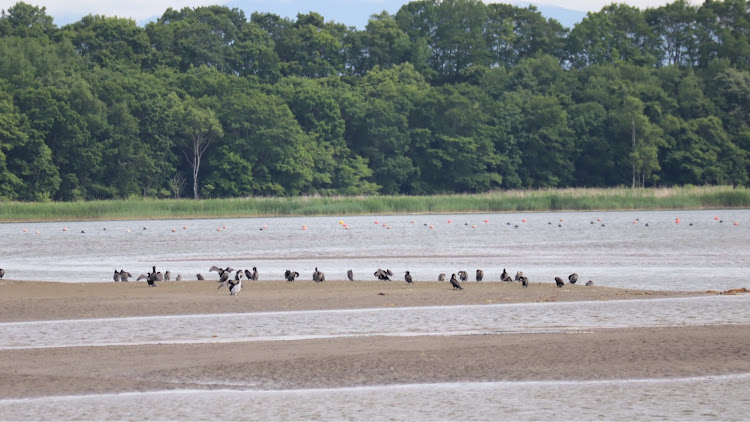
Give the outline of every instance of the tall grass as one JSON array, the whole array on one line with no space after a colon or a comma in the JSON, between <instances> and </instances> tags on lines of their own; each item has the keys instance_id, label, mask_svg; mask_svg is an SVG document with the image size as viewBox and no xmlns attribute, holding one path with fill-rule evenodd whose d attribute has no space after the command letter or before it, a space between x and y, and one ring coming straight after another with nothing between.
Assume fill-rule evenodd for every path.
<instances>
[{"instance_id":1,"label":"tall grass","mask_svg":"<svg viewBox=\"0 0 750 422\"><path fill-rule=\"evenodd\" d=\"M421 196L377 196L333 197L311 196L288 198L243 198L198 200L144 199L46 203L0 202L0 221L53 221L76 220L153 219L267 216L447 213L590 210L675 209L730 208L750 208L750 189L721 186L647 189L614 188L610 189L563 189L506 191L478 194Z\"/></svg>"}]
</instances>

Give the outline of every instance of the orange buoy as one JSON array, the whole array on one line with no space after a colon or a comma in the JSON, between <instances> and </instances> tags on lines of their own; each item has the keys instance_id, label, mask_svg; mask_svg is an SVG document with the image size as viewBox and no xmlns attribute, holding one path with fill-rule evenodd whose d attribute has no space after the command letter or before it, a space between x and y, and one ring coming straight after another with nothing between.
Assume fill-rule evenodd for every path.
<instances>
[{"instance_id":1,"label":"orange buoy","mask_svg":"<svg viewBox=\"0 0 750 422\"><path fill-rule=\"evenodd\" d=\"M435 227L432 225L430 225L429 228L432 229Z\"/></svg>"},{"instance_id":2,"label":"orange buoy","mask_svg":"<svg viewBox=\"0 0 750 422\"><path fill-rule=\"evenodd\" d=\"M476 225L472 225L472 228L476 228L477 226Z\"/></svg>"},{"instance_id":3,"label":"orange buoy","mask_svg":"<svg viewBox=\"0 0 750 422\"><path fill-rule=\"evenodd\" d=\"M183 229L187 229L187 226L183 226Z\"/></svg>"},{"instance_id":4,"label":"orange buoy","mask_svg":"<svg viewBox=\"0 0 750 422\"><path fill-rule=\"evenodd\" d=\"M67 228L64 227L62 230L63 231L67 231Z\"/></svg>"}]
</instances>

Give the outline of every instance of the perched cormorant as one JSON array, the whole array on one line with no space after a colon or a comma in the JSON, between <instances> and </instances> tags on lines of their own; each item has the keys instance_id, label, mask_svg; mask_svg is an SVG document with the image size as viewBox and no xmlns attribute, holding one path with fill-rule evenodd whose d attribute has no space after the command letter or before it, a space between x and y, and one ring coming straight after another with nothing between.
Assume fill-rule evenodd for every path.
<instances>
[{"instance_id":1,"label":"perched cormorant","mask_svg":"<svg viewBox=\"0 0 750 422\"><path fill-rule=\"evenodd\" d=\"M412 276L411 276L409 271L406 271L405 274L405 281L408 283L412 283L413 281Z\"/></svg>"},{"instance_id":2,"label":"perched cormorant","mask_svg":"<svg viewBox=\"0 0 750 422\"><path fill-rule=\"evenodd\" d=\"M294 282L296 277L299 277L299 273L295 271L286 270L285 273L285 279L289 282Z\"/></svg>"},{"instance_id":3,"label":"perched cormorant","mask_svg":"<svg viewBox=\"0 0 750 422\"><path fill-rule=\"evenodd\" d=\"M459 290L463 290L458 281L455 274L452 274L450 281L451 285L452 285L454 290L459 289Z\"/></svg>"},{"instance_id":4,"label":"perched cormorant","mask_svg":"<svg viewBox=\"0 0 750 422\"><path fill-rule=\"evenodd\" d=\"M256 267L254 265L252 273L252 277L250 277L251 280L256 281L258 280L259 276L259 274Z\"/></svg>"},{"instance_id":5,"label":"perched cormorant","mask_svg":"<svg viewBox=\"0 0 750 422\"><path fill-rule=\"evenodd\" d=\"M513 281L507 272L505 268L504 267L503 272L501 275L501 281L506 282L511 282Z\"/></svg>"},{"instance_id":6,"label":"perched cormorant","mask_svg":"<svg viewBox=\"0 0 750 422\"><path fill-rule=\"evenodd\" d=\"M483 280L484 274L483 270L479 269L477 269L476 272L476 281L478 282Z\"/></svg>"},{"instance_id":7,"label":"perched cormorant","mask_svg":"<svg viewBox=\"0 0 750 422\"><path fill-rule=\"evenodd\" d=\"M167 272L166 270L163 277L164 279L164 281L170 281L171 277L171 273L168 269Z\"/></svg>"},{"instance_id":8,"label":"perched cormorant","mask_svg":"<svg viewBox=\"0 0 750 422\"><path fill-rule=\"evenodd\" d=\"M0 280L4 277L5 273L5 270L0 268Z\"/></svg>"},{"instance_id":9,"label":"perched cormorant","mask_svg":"<svg viewBox=\"0 0 750 422\"><path fill-rule=\"evenodd\" d=\"M438 277L438 281L445 281L446 275L445 273L440 273Z\"/></svg>"},{"instance_id":10,"label":"perched cormorant","mask_svg":"<svg viewBox=\"0 0 750 422\"><path fill-rule=\"evenodd\" d=\"M350 268L347 272L347 277L349 281L354 281L353 270L351 269Z\"/></svg>"},{"instance_id":11,"label":"perched cormorant","mask_svg":"<svg viewBox=\"0 0 750 422\"><path fill-rule=\"evenodd\" d=\"M120 281L124 282L128 282L128 278L132 278L132 274L131 274L123 269L121 269L120 272Z\"/></svg>"},{"instance_id":12,"label":"perched cormorant","mask_svg":"<svg viewBox=\"0 0 750 422\"><path fill-rule=\"evenodd\" d=\"M528 286L528 278L524 276L521 276L520 279L523 288L527 288Z\"/></svg>"},{"instance_id":13,"label":"perched cormorant","mask_svg":"<svg viewBox=\"0 0 750 422\"><path fill-rule=\"evenodd\" d=\"M386 270L378 269L374 274L374 276L378 278L378 280L383 280L390 281L389 275L392 275L392 272L390 270Z\"/></svg>"},{"instance_id":14,"label":"perched cormorant","mask_svg":"<svg viewBox=\"0 0 750 422\"><path fill-rule=\"evenodd\" d=\"M153 271L149 275L147 278L147 282L150 288L151 287L156 287L155 282L157 279L157 275L156 268L154 265L152 268Z\"/></svg>"},{"instance_id":15,"label":"perched cormorant","mask_svg":"<svg viewBox=\"0 0 750 422\"><path fill-rule=\"evenodd\" d=\"M120 282L120 274L118 270L114 270L114 273L113 278L114 282Z\"/></svg>"},{"instance_id":16,"label":"perched cormorant","mask_svg":"<svg viewBox=\"0 0 750 422\"><path fill-rule=\"evenodd\" d=\"M569 275L568 279L571 285L576 283L578 279L578 275L575 273Z\"/></svg>"},{"instance_id":17,"label":"perched cormorant","mask_svg":"<svg viewBox=\"0 0 750 422\"><path fill-rule=\"evenodd\" d=\"M594 282L591 280L590 280L584 285L589 286L594 286Z\"/></svg>"},{"instance_id":18,"label":"perched cormorant","mask_svg":"<svg viewBox=\"0 0 750 422\"><path fill-rule=\"evenodd\" d=\"M182 277L181 274L178 274L176 278L176 281L182 281Z\"/></svg>"},{"instance_id":19,"label":"perched cormorant","mask_svg":"<svg viewBox=\"0 0 750 422\"><path fill-rule=\"evenodd\" d=\"M467 281L468 277L468 275L466 271L459 271L458 273L460 280L464 282Z\"/></svg>"},{"instance_id":20,"label":"perched cormorant","mask_svg":"<svg viewBox=\"0 0 750 422\"><path fill-rule=\"evenodd\" d=\"M317 282L321 282L325 281L325 276L323 272L319 271L317 267L316 266L315 271L313 274L313 281Z\"/></svg>"},{"instance_id":21,"label":"perched cormorant","mask_svg":"<svg viewBox=\"0 0 750 422\"><path fill-rule=\"evenodd\" d=\"M514 278L515 281L520 281L520 278L523 277L523 272L521 271L517 271Z\"/></svg>"},{"instance_id":22,"label":"perched cormorant","mask_svg":"<svg viewBox=\"0 0 750 422\"><path fill-rule=\"evenodd\" d=\"M204 280L204 276L201 276L203 275L199 273L197 274L196 275L197 280L202 280L200 281Z\"/></svg>"},{"instance_id":23,"label":"perched cormorant","mask_svg":"<svg viewBox=\"0 0 750 422\"><path fill-rule=\"evenodd\" d=\"M564 286L564 281L559 277L555 277L555 281L558 288L560 288Z\"/></svg>"}]
</instances>

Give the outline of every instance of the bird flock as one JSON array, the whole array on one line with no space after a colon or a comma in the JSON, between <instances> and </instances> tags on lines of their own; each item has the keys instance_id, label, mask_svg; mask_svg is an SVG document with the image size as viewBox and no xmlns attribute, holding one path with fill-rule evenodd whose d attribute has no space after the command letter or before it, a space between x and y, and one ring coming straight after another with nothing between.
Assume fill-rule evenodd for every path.
<instances>
[{"instance_id":1,"label":"bird flock","mask_svg":"<svg viewBox=\"0 0 750 422\"><path fill-rule=\"evenodd\" d=\"M218 276L218 290L224 287L228 288L230 295L235 296L241 291L243 277L248 281L259 281L259 273L256 266L250 269L235 269L229 266L223 268L215 265L210 267L209 272L216 272ZM155 287L157 281L171 281L171 275L170 271L161 272L156 270L156 266L152 266L152 271L138 276L135 281L146 280L149 287ZM517 271L514 277L510 276L505 267L500 275L500 282L519 282L523 288L528 288L529 280L522 271ZM463 269L451 274L449 282L454 290L463 290L461 283L467 282L469 278L469 273ZM383 281L392 281L393 270L378 268L373 274L376 280ZM126 282L133 277L128 271L122 270L114 270L113 281L118 282ZM316 266L311 279L316 283L321 283L325 281L327 276ZM287 269L284 273L284 279L288 282L293 282L300 277L300 272ZM477 269L474 278L475 282L481 282L486 278L483 269ZM410 284L415 281L410 271L406 270L404 274L404 281ZM568 276L568 284L576 284L579 277L577 273L573 273ZM564 287L565 281L560 277L554 277L557 288ZM348 269L347 276L348 281L355 281L353 269ZM443 283L447 278L446 273L440 273L436 279ZM197 280L205 280L204 276L199 273L195 275ZM181 281L182 277L179 273L174 280ZM590 279L585 285L590 286L595 285ZM0 269L0 280L4 275L4 270Z\"/></svg>"}]
</instances>

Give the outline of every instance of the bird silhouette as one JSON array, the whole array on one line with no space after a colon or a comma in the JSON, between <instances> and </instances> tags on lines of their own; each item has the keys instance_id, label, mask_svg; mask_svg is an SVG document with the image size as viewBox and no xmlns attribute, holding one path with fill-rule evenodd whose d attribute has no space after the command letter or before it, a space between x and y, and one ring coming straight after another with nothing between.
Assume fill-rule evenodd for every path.
<instances>
[{"instance_id":1,"label":"bird silhouette","mask_svg":"<svg viewBox=\"0 0 750 422\"><path fill-rule=\"evenodd\" d=\"M571 285L576 283L578 279L578 275L575 273L569 275L568 279Z\"/></svg>"},{"instance_id":2,"label":"bird silhouette","mask_svg":"<svg viewBox=\"0 0 750 422\"><path fill-rule=\"evenodd\" d=\"M289 282L294 282L296 277L299 277L299 273L295 271L286 270L285 273L285 279Z\"/></svg>"},{"instance_id":3,"label":"bird silhouette","mask_svg":"<svg viewBox=\"0 0 750 422\"><path fill-rule=\"evenodd\" d=\"M412 283L413 281L413 279L409 271L406 271L405 274L405 281L408 283Z\"/></svg>"},{"instance_id":4,"label":"bird silhouette","mask_svg":"<svg viewBox=\"0 0 750 422\"><path fill-rule=\"evenodd\" d=\"M438 277L438 281L445 281L446 275L445 273L440 273Z\"/></svg>"},{"instance_id":5,"label":"bird silhouette","mask_svg":"<svg viewBox=\"0 0 750 422\"><path fill-rule=\"evenodd\" d=\"M468 280L468 273L465 271L459 271L458 273L460 280L464 282Z\"/></svg>"},{"instance_id":6,"label":"bird silhouette","mask_svg":"<svg viewBox=\"0 0 750 422\"><path fill-rule=\"evenodd\" d=\"M347 277L349 281L354 281L353 270L351 269L350 268L347 272Z\"/></svg>"},{"instance_id":7,"label":"bird silhouette","mask_svg":"<svg viewBox=\"0 0 750 422\"><path fill-rule=\"evenodd\" d=\"M559 277L555 277L555 281L558 288L560 288L564 286L564 281Z\"/></svg>"},{"instance_id":8,"label":"bird silhouette","mask_svg":"<svg viewBox=\"0 0 750 422\"><path fill-rule=\"evenodd\" d=\"M197 274L196 275L197 280L201 280L201 281L205 279L203 275L199 273Z\"/></svg>"},{"instance_id":9,"label":"bird silhouette","mask_svg":"<svg viewBox=\"0 0 750 422\"><path fill-rule=\"evenodd\" d=\"M452 285L454 290L459 289L459 290L463 290L458 281L455 274L452 274L450 281L451 285Z\"/></svg>"},{"instance_id":10,"label":"bird silhouette","mask_svg":"<svg viewBox=\"0 0 750 422\"><path fill-rule=\"evenodd\" d=\"M483 280L484 274L483 270L479 269L477 269L475 278L477 282L481 281Z\"/></svg>"}]
</instances>

